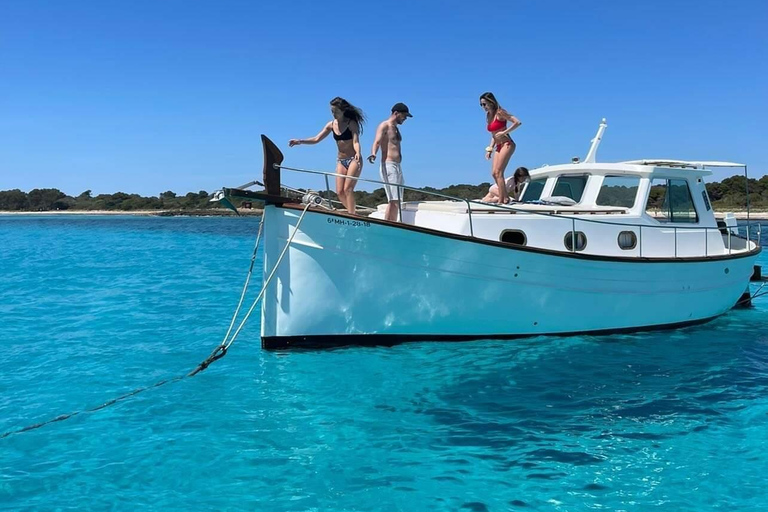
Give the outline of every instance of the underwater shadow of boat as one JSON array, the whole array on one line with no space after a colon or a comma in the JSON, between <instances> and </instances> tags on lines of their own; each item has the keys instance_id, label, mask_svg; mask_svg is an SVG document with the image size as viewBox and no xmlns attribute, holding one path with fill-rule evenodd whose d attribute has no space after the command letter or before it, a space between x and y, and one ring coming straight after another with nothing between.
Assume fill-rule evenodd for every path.
<instances>
[{"instance_id":1,"label":"underwater shadow of boat","mask_svg":"<svg viewBox=\"0 0 768 512\"><path fill-rule=\"evenodd\" d=\"M745 402L763 397L768 384L768 334L757 338L743 327L745 323L754 322L753 311L733 312L709 324L680 330L617 336L569 338L566 344L563 340L540 338L521 344L498 344L491 360L470 366L449 388L415 397L412 403L417 412L431 416L438 426L435 449L474 450L479 458L494 460L503 471L515 465L529 470L548 461L574 465L599 464L607 458L591 448L620 438L655 444L663 440L730 424L732 413L746 407Z\"/></svg>"}]
</instances>

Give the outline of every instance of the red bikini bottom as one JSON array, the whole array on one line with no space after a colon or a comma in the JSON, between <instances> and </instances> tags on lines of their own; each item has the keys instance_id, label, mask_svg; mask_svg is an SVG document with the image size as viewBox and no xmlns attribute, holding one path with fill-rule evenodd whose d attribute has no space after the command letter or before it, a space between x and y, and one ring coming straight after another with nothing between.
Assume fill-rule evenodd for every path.
<instances>
[{"instance_id":1,"label":"red bikini bottom","mask_svg":"<svg viewBox=\"0 0 768 512\"><path fill-rule=\"evenodd\" d=\"M502 147L514 144L514 142L511 138L510 140L501 144L497 144L496 147L496 152L500 152Z\"/></svg>"}]
</instances>

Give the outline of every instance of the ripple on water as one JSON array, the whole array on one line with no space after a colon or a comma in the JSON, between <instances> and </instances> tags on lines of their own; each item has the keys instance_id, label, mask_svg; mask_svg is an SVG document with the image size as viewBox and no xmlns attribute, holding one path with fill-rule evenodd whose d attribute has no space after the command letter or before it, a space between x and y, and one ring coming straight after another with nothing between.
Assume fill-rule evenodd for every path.
<instances>
[{"instance_id":1,"label":"ripple on water","mask_svg":"<svg viewBox=\"0 0 768 512\"><path fill-rule=\"evenodd\" d=\"M706 325L675 331L604 337L538 338L513 342L419 343L386 348L270 353L258 349L258 315L226 357L197 377L144 393L96 414L81 415L36 431L0 440L0 503L10 510L82 507L84 496L90 508L172 510L205 509L248 510L537 510L634 509L691 510L764 508L765 431L768 422L768 297L757 300L753 309L735 311ZM258 219L65 218L0 218L0 337L0 431L101 403L118 394L190 370L220 341L236 304L258 224Z\"/></svg>"}]
</instances>

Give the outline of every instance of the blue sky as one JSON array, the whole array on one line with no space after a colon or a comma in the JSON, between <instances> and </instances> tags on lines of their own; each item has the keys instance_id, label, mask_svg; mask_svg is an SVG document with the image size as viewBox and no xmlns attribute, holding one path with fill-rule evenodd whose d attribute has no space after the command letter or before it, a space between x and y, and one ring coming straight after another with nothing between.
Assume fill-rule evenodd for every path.
<instances>
[{"instance_id":1,"label":"blue sky","mask_svg":"<svg viewBox=\"0 0 768 512\"><path fill-rule=\"evenodd\" d=\"M362 108L370 119L363 137L364 154L369 154L375 128L396 101L407 102L415 116L403 126L404 175L408 184L438 186L489 181L490 169L482 154L488 138L477 97L488 89L524 123L514 135L519 147L510 166L560 163L585 154L602 116L609 124L597 161L645 158L716 159L748 162L752 177L768 174L768 29L768 1L578 1L512 0L505 2L291 2L154 0L61 2L29 0L0 1L0 189L57 187L69 194L126 192L154 195L169 189L181 193L236 185L261 175L260 133L268 134L285 151L287 165L333 171L335 152L333 141L288 149L288 138L313 136L329 118L328 100L339 94ZM365 165L362 176L377 179L377 167ZM321 184L293 178L291 184L317 187Z\"/></svg>"}]
</instances>

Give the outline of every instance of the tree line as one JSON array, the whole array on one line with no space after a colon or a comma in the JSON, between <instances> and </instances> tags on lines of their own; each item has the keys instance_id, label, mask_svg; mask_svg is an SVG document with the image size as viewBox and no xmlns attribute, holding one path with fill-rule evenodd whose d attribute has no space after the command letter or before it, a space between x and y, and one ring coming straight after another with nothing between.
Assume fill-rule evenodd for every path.
<instances>
[{"instance_id":1,"label":"tree line","mask_svg":"<svg viewBox=\"0 0 768 512\"><path fill-rule=\"evenodd\" d=\"M156 196L145 197L138 194L130 194L119 192L112 194L106 194L92 195L91 190L87 190L75 197L70 196L55 188L33 189L27 193L17 189L0 191L0 211L31 211L92 210L119 211L152 210L193 210L210 208L219 206L210 202L211 194L202 190L196 193L191 191L182 197L171 191L165 191Z\"/></svg>"},{"instance_id":2,"label":"tree line","mask_svg":"<svg viewBox=\"0 0 768 512\"><path fill-rule=\"evenodd\" d=\"M220 206L210 202L211 194L203 190L180 195L170 191L165 191L156 196L145 197L137 194L118 193L93 195L89 189L77 196L70 196L55 188L35 189L25 192L18 189L0 191L0 211L26 211L93 210L118 211L153 210L200 210ZM732 176L721 181L705 184L711 201L715 209L743 209L746 205L746 182L744 176ZM429 187L422 188L417 191L407 190L404 195L406 201L434 200L439 198L427 192L431 192L464 199L480 199L487 193L490 184L486 182L478 185L458 184L440 189ZM751 208L768 210L768 174L758 179L749 179L750 202ZM383 187L370 192L362 191L355 191L357 205L375 207L386 202L386 197ZM663 189L655 187L651 189L651 203L658 202ZM254 202L252 206L257 208L262 205ZM331 198L335 200L335 194L331 191ZM326 192L320 193L325 198Z\"/></svg>"}]
</instances>

